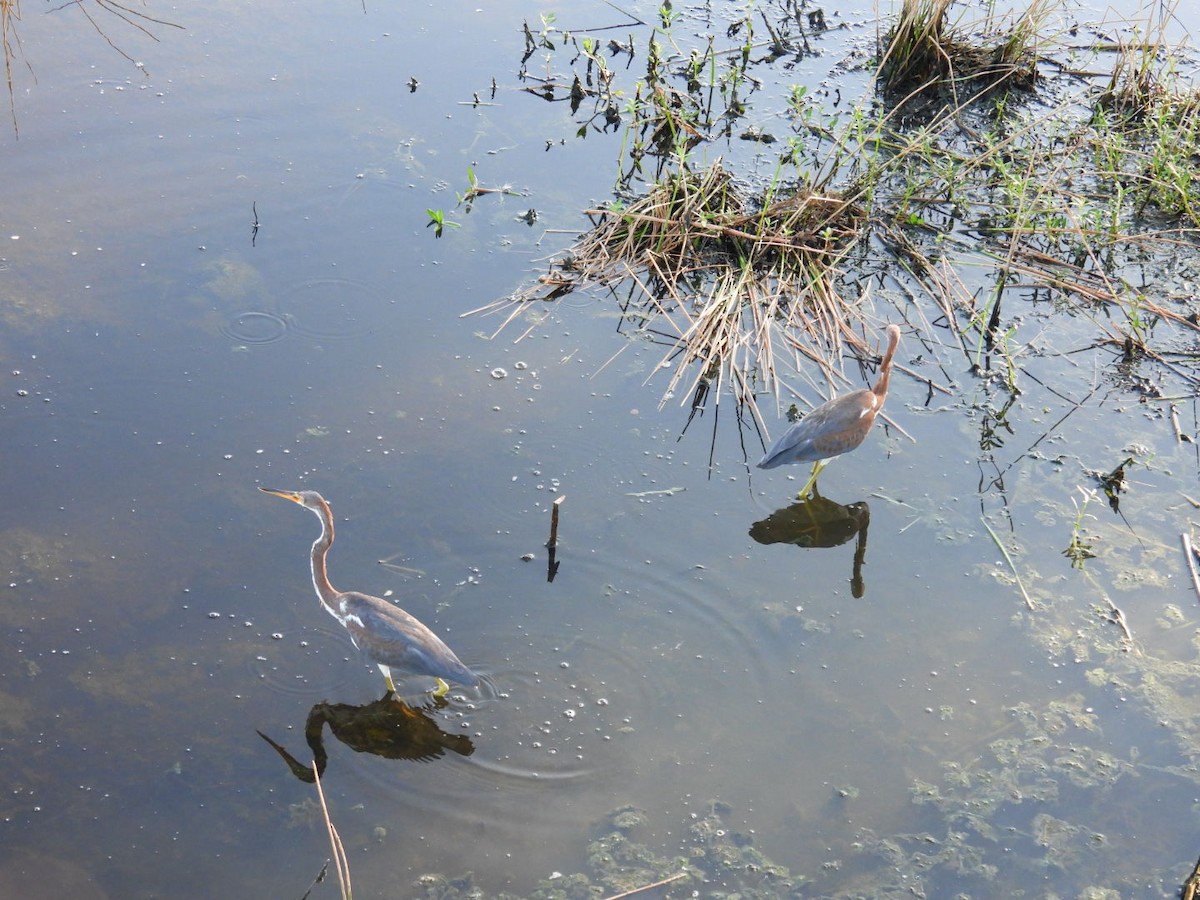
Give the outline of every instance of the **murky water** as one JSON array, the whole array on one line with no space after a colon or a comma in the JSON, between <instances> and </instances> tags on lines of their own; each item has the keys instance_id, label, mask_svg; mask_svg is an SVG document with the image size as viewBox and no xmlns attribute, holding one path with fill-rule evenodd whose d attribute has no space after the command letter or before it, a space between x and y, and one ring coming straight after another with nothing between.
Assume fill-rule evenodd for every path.
<instances>
[{"instance_id":1,"label":"murky water","mask_svg":"<svg viewBox=\"0 0 1200 900\"><path fill-rule=\"evenodd\" d=\"M472 874L485 892L528 892L552 873L584 870L590 830L612 810L633 804L648 813L637 838L666 856L683 852L687 824L716 798L769 858L837 892L862 868L854 846L930 832L938 844L986 792L959 771L1002 772L1012 805L990 820L1019 854L1060 846L1030 825L1028 770L998 762L997 740L1112 758L1113 784L1068 783L1037 810L1092 830L1047 865L1045 886L993 877L1002 894L1043 888L1073 897L1122 858L1121 885L1169 895L1196 857L1188 751L1157 725L1161 710L1086 641L1111 595L1174 692L1193 697L1194 677L1167 664L1194 661L1195 602L1176 545L1194 515L1195 447L1176 443L1161 414L1105 381L1111 357L1099 351L1045 362L1026 392L1000 425L979 416L988 392L944 334L907 332L898 362L957 388L937 397L902 372L894 376L888 414L916 441L883 430L821 477L836 525L814 539L803 512L788 514L799 472L748 473L731 410L724 409L709 470L711 414L679 440L687 408L659 405L658 348L626 346L610 309L574 296L520 343L521 327L463 314L519 287L583 225L577 210L608 197L619 136L578 138L564 108L519 91L520 23L537 9L214 4L150 11L185 27L150 26L160 42L100 19L147 74L121 59L73 11L28 10L19 30L37 81L16 69L18 137L0 132L6 171L0 239L0 497L0 751L8 788L0 794L0 879L27 897L301 897L329 854L313 787L295 779L258 730L308 765L304 725L315 704L371 705L384 683L312 597L306 558L318 523L254 487L319 489L339 519L330 577L338 587L389 596L438 631L487 682L402 721L440 748L431 760L355 750L326 732L325 790L361 897L415 896L423 873ZM1135 444L1149 448L1119 518L1092 506L1099 558L1081 575L1063 557L1087 465L1108 470ZM1055 614L1030 614L985 521L999 532L1038 603L1059 602ZM559 12L561 27L600 27L620 17L605 4ZM470 170L486 186L510 185L524 197L489 195L454 211ZM566 495L552 581L544 544L553 500ZM1044 346L1088 346L1087 325L1066 323ZM427 226L429 207L453 216L440 241ZM934 803L916 785L941 785ZM408 684L414 706L428 684Z\"/></svg>"}]
</instances>

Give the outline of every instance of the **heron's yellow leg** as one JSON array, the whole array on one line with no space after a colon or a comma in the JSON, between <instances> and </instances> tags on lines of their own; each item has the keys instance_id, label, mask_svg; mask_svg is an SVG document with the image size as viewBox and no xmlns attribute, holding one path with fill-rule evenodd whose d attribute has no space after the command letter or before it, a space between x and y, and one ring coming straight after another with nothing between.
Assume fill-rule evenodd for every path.
<instances>
[{"instance_id":1,"label":"heron's yellow leg","mask_svg":"<svg viewBox=\"0 0 1200 900\"><path fill-rule=\"evenodd\" d=\"M448 683L439 677L437 680L437 687L432 691L432 695L436 698L444 697L450 689Z\"/></svg>"},{"instance_id":2,"label":"heron's yellow leg","mask_svg":"<svg viewBox=\"0 0 1200 900\"><path fill-rule=\"evenodd\" d=\"M812 472L809 479L797 495L799 499L806 499L811 488L815 485L818 476L826 464L826 460L818 460L814 465Z\"/></svg>"},{"instance_id":3,"label":"heron's yellow leg","mask_svg":"<svg viewBox=\"0 0 1200 900\"><path fill-rule=\"evenodd\" d=\"M389 691L393 694L397 693L389 668L379 664L379 668L383 675Z\"/></svg>"}]
</instances>

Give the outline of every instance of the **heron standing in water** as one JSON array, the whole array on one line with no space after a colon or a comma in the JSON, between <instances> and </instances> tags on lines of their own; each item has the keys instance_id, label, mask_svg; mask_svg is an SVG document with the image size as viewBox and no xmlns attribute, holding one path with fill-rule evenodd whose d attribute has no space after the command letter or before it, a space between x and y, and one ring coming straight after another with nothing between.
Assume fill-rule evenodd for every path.
<instances>
[{"instance_id":1,"label":"heron standing in water","mask_svg":"<svg viewBox=\"0 0 1200 900\"><path fill-rule=\"evenodd\" d=\"M758 468L768 469L789 463L814 462L812 474L798 496L805 497L814 485L827 460L855 449L864 441L885 401L888 390L892 363L901 335L899 326L892 324L886 328L887 346L882 358L879 377L872 388L858 390L835 398L818 406L793 425L772 444L758 464Z\"/></svg>"},{"instance_id":2,"label":"heron standing in water","mask_svg":"<svg viewBox=\"0 0 1200 900\"><path fill-rule=\"evenodd\" d=\"M448 681L472 687L478 684L479 678L460 661L453 651L425 625L401 608L383 599L357 592L342 592L334 589L327 576L326 557L334 538L334 524L330 506L320 494L314 491L283 491L259 487L260 491L292 501L313 512L321 522L323 529L311 548L311 570L313 583L321 606L347 630L353 643L378 665L391 692L396 693L391 671L434 677L439 683L434 695L442 696L449 690Z\"/></svg>"}]
</instances>

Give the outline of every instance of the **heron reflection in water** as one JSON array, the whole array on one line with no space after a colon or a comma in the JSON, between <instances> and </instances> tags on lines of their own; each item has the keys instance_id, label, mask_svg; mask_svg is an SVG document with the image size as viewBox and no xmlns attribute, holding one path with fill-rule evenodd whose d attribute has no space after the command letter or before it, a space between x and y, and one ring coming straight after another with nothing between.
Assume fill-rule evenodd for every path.
<instances>
[{"instance_id":1,"label":"heron reflection in water","mask_svg":"<svg viewBox=\"0 0 1200 900\"><path fill-rule=\"evenodd\" d=\"M861 598L865 592L865 583L863 575L871 510L865 501L840 504L821 496L815 485L809 496L775 512L752 525L749 532L750 537L762 545L784 543L810 549L837 547L855 538L855 549L851 579L852 597Z\"/></svg>"},{"instance_id":2,"label":"heron reflection in water","mask_svg":"<svg viewBox=\"0 0 1200 900\"><path fill-rule=\"evenodd\" d=\"M423 708L409 706L387 694L381 699L362 706L322 702L313 706L306 720L305 737L313 758L313 766L302 765L283 747L262 732L257 732L280 756L298 779L310 784L324 774L328 758L324 745L323 731L326 725L337 740L354 750L389 759L427 761L442 757L447 751L469 757L474 751L474 743L465 735L447 733L438 726L427 710L446 707L445 697L434 697L431 704Z\"/></svg>"},{"instance_id":3,"label":"heron reflection in water","mask_svg":"<svg viewBox=\"0 0 1200 900\"><path fill-rule=\"evenodd\" d=\"M449 689L447 680L469 687L478 685L479 678L460 661L453 651L425 625L401 608L383 599L357 592L342 592L334 589L327 576L326 557L334 539L334 525L330 506L320 494L314 491L283 491L259 487L260 491L292 501L314 513L321 522L322 532L311 547L311 571L313 583L321 606L347 630L353 643L377 664L391 693L396 694L393 672L434 677L437 681L436 696L443 696Z\"/></svg>"},{"instance_id":4,"label":"heron reflection in water","mask_svg":"<svg viewBox=\"0 0 1200 900\"><path fill-rule=\"evenodd\" d=\"M879 377L872 388L859 390L837 397L818 406L793 425L774 442L757 464L758 468L769 469L785 464L804 462L815 462L809 479L798 494L803 498L814 485L827 460L855 449L864 441L885 401L888 390L893 359L902 333L897 325L891 323L886 330L888 343L882 358Z\"/></svg>"}]
</instances>

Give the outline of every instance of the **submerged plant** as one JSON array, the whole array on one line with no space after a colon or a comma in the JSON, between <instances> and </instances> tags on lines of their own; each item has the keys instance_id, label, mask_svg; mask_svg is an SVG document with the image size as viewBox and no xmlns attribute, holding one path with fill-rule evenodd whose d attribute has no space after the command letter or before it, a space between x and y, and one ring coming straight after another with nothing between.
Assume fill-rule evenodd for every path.
<instances>
[{"instance_id":1,"label":"submerged plant","mask_svg":"<svg viewBox=\"0 0 1200 900\"><path fill-rule=\"evenodd\" d=\"M1072 496L1072 503L1075 508L1076 513L1072 528L1071 539L1062 554L1070 560L1073 569L1083 569L1087 560L1096 557L1091 540L1084 532L1083 526L1085 518L1095 519L1094 515L1087 513L1087 508L1090 502L1096 498L1096 491L1079 487L1078 490L1082 498L1082 504Z\"/></svg>"}]
</instances>

